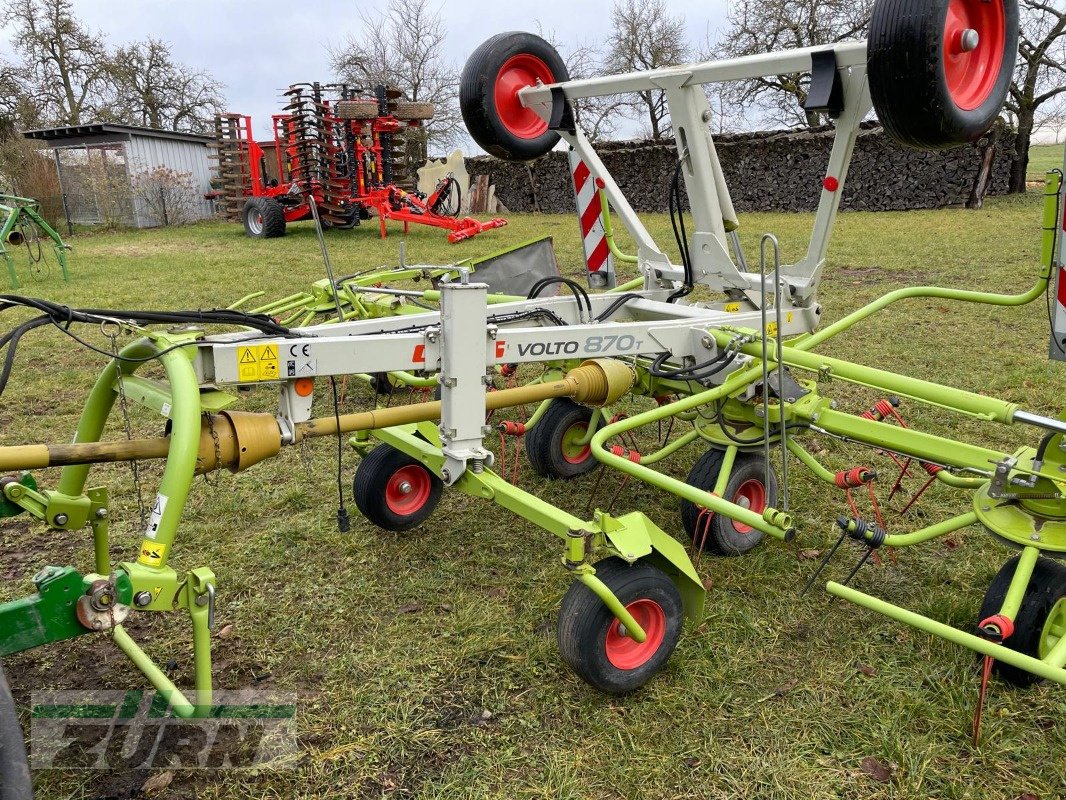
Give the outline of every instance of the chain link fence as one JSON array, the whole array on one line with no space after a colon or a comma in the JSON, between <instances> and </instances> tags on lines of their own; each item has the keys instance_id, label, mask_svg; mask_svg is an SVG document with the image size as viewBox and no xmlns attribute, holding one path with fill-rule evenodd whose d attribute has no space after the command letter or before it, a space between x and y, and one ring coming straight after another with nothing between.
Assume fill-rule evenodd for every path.
<instances>
[{"instance_id":1,"label":"chain link fence","mask_svg":"<svg viewBox=\"0 0 1066 800\"><path fill-rule=\"evenodd\" d=\"M110 227L136 225L136 220L126 142L115 142L52 149L52 156L55 161L62 192L63 214L70 224L103 225Z\"/></svg>"}]
</instances>

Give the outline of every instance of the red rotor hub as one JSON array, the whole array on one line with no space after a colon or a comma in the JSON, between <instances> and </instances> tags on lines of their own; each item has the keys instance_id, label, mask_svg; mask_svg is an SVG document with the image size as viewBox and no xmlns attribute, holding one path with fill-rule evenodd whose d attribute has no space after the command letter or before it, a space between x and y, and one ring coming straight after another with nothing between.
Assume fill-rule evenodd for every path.
<instances>
[{"instance_id":1,"label":"red rotor hub","mask_svg":"<svg viewBox=\"0 0 1066 800\"><path fill-rule=\"evenodd\" d=\"M971 111L980 107L991 95L999 79L1004 57L1004 51L1007 32L1005 15L1002 0L949 0L945 21L944 36L944 70L947 87L953 102L962 110Z\"/></svg>"},{"instance_id":2,"label":"red rotor hub","mask_svg":"<svg viewBox=\"0 0 1066 800\"><path fill-rule=\"evenodd\" d=\"M385 488L385 502L390 511L401 516L409 516L420 510L428 500L431 494L432 486L429 474L424 467L416 465L408 465L397 470L389 479Z\"/></svg>"},{"instance_id":3,"label":"red rotor hub","mask_svg":"<svg viewBox=\"0 0 1066 800\"><path fill-rule=\"evenodd\" d=\"M548 131L548 125L536 112L523 106L518 96L520 90L530 86L536 85L538 81L544 84L554 83L555 79L548 65L539 57L529 54L518 54L505 61L495 79L494 92L495 108L500 121L508 132L522 139L535 139Z\"/></svg>"},{"instance_id":4,"label":"red rotor hub","mask_svg":"<svg viewBox=\"0 0 1066 800\"><path fill-rule=\"evenodd\" d=\"M736 492L732 500L733 504L740 505L757 514L761 514L766 509L766 489L761 480L751 479L742 483ZM750 533L754 528L734 520L732 524L736 532L742 534Z\"/></svg>"},{"instance_id":5,"label":"red rotor hub","mask_svg":"<svg viewBox=\"0 0 1066 800\"><path fill-rule=\"evenodd\" d=\"M610 663L615 667L622 670L636 669L649 661L660 648L666 633L666 614L659 604L649 599L640 599L626 605L626 608L645 632L647 638L640 644L626 634L624 627L617 619L612 620L605 642L606 655Z\"/></svg>"}]
</instances>

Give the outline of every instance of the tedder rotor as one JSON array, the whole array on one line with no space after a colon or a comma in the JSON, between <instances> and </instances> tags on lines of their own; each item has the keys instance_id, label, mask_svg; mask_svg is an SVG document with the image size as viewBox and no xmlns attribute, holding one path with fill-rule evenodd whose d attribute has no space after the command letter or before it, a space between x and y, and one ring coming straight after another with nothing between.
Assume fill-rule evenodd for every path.
<instances>
[{"instance_id":1,"label":"tedder rotor","mask_svg":"<svg viewBox=\"0 0 1066 800\"><path fill-rule=\"evenodd\" d=\"M430 195L419 193L409 169L408 139L415 136L434 115L432 103L403 101L398 91L379 85L372 93L342 85L324 85L318 83L290 85L283 114L273 116L273 144L270 158L254 137L251 117L227 113L216 117L217 188L214 194L227 218L242 222L249 237L268 238L284 236L287 223L314 219L313 203L323 226L348 230L377 215L381 238L387 235L386 221L403 222L405 233L412 222L448 230L448 241L454 243L507 223L502 217L484 221L461 216L462 199L459 184L452 174L443 177Z\"/></svg>"},{"instance_id":2,"label":"tedder rotor","mask_svg":"<svg viewBox=\"0 0 1066 800\"><path fill-rule=\"evenodd\" d=\"M211 699L209 627L219 579L209 567L175 569L180 520L195 475L224 467L238 472L307 439L346 434L364 456L353 483L358 508L378 527L400 531L428 520L445 487L502 507L561 540L561 570L573 581L560 610L557 632L561 658L589 684L616 695L644 686L671 657L686 619L700 619L706 592L687 549L642 511L572 514L509 482L489 447L486 412L540 402L524 429L532 466L548 477L576 478L597 462L681 500L681 523L697 548L728 556L749 550L765 536L788 541L800 535L790 509L788 470L799 467L848 492L872 480L862 467L833 471L819 461L808 441L822 436L864 445L967 495L959 514L907 533L892 533L851 506L838 520L839 540L859 543L865 558L976 526L1016 551L988 591L974 630L959 630L847 586L851 579L826 584L827 592L972 649L1010 681L1066 680L1066 436L1066 423L996 398L821 354L817 347L899 301L916 297L1016 307L1044 296L1066 260L1061 174L1049 176L1043 259L1033 286L1018 295L922 286L895 291L823 328L819 285L859 125L874 107L889 133L914 147L950 147L977 139L999 115L1012 71L1018 25L1016 0L878 0L867 40L585 80L569 80L564 63L549 43L529 33L501 33L475 50L463 73L460 104L470 132L486 150L502 158L532 159L564 140L588 167L637 246L637 280L591 296L571 281L572 296L538 296L559 277L542 278L522 297L494 296L466 270L428 291L403 290L440 308L290 328L267 316L238 312L133 312L81 310L11 295L3 307L30 307L38 314L3 339L11 349L33 325L107 322L141 334L109 363L92 391L73 442L0 447L3 515L27 512L55 530L91 529L96 553L94 573L53 566L37 574L34 594L0 606L1 654L90 633L110 636L182 715L200 714ZM706 84L794 72L813 74L808 107L834 117L836 133L806 254L794 264L780 264L775 238L764 236L756 270L749 270L735 231L738 225L710 131ZM654 89L666 91L693 230L677 225L681 264L675 264L641 221L580 128L574 106L579 98ZM135 558L114 562L108 545L108 497L103 489L87 488L91 463L151 458L167 460L153 512ZM892 400L863 413L849 413L825 393L830 380L845 381L980 422L1021 428L1018 445L1003 451L902 426ZM312 418L317 379L385 373L407 376L437 386L439 400ZM190 614L194 631L196 694L186 695L151 661L122 625L130 615L179 609ZM167 436L133 441L99 441L109 414L120 395L167 417ZM625 444L628 432L666 421L686 432L645 454ZM235 411L238 388L272 388L279 396L277 414ZM685 481L656 468L679 448L698 443L707 449ZM547 367L528 385L490 392L493 376L530 363ZM656 407L628 418L611 412L633 397L655 398ZM62 466L57 489L41 489L27 471ZM161 363L166 382L136 375L148 360ZM207 325L242 325L239 332L208 333ZM715 298L691 302L697 287Z\"/></svg>"}]
</instances>

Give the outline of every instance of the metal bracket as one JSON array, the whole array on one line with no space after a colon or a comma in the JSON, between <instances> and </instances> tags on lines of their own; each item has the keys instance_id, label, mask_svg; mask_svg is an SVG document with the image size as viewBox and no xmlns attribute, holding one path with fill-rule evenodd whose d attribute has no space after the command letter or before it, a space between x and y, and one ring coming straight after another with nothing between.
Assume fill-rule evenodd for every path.
<instances>
[{"instance_id":1,"label":"metal bracket","mask_svg":"<svg viewBox=\"0 0 1066 800\"><path fill-rule=\"evenodd\" d=\"M809 112L826 113L831 119L838 119L844 110L844 93L835 51L831 49L811 53L812 75L810 88L803 109Z\"/></svg>"}]
</instances>

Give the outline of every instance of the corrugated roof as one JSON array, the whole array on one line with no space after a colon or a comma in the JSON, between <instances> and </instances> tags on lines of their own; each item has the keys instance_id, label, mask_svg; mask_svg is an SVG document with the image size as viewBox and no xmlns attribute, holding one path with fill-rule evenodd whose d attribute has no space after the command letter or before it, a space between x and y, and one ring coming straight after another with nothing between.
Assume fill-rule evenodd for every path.
<instances>
[{"instance_id":1,"label":"corrugated roof","mask_svg":"<svg viewBox=\"0 0 1066 800\"><path fill-rule=\"evenodd\" d=\"M107 123L91 123L86 125L68 126L28 130L23 132L23 136L29 139L48 141L60 141L64 139L89 136L112 134L136 135L154 138L173 139L207 144L214 141L214 136L177 132L153 128Z\"/></svg>"}]
</instances>

